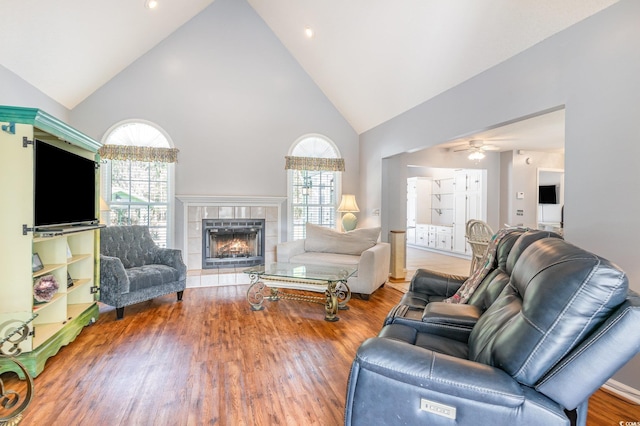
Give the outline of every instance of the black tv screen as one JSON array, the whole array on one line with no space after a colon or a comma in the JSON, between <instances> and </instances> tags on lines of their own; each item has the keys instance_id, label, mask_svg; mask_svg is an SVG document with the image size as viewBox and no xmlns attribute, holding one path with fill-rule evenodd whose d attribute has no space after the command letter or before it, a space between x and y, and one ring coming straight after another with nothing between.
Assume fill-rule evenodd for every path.
<instances>
[{"instance_id":1,"label":"black tv screen","mask_svg":"<svg viewBox=\"0 0 640 426\"><path fill-rule=\"evenodd\" d=\"M98 223L96 212L96 162L42 141L35 140L34 169L34 224L35 228L82 224L93 224Z\"/></svg>"},{"instance_id":2,"label":"black tv screen","mask_svg":"<svg viewBox=\"0 0 640 426\"><path fill-rule=\"evenodd\" d=\"M559 202L557 201L556 186L554 185L539 185L539 199L538 204L556 204Z\"/></svg>"}]
</instances>

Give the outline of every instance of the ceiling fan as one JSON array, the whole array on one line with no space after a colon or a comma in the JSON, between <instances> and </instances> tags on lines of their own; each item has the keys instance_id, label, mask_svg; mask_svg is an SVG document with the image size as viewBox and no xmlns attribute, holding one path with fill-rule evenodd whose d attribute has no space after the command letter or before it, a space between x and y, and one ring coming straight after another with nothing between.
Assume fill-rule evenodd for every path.
<instances>
[{"instance_id":1,"label":"ceiling fan","mask_svg":"<svg viewBox=\"0 0 640 426\"><path fill-rule=\"evenodd\" d=\"M453 152L469 151L469 159L474 160L479 160L485 157L485 151L498 151L499 147L492 145L487 145L481 140L470 140L467 144L454 147Z\"/></svg>"}]
</instances>

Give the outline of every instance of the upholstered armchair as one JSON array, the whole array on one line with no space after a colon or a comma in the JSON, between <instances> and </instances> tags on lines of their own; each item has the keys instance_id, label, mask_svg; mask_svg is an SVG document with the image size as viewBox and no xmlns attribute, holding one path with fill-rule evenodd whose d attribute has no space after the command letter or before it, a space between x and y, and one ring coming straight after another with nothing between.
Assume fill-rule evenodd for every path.
<instances>
[{"instance_id":1,"label":"upholstered armchair","mask_svg":"<svg viewBox=\"0 0 640 426\"><path fill-rule=\"evenodd\" d=\"M124 307L173 292L177 292L177 299L181 300L186 284L186 266L183 262L180 250L163 248L158 247L153 240L147 226L114 226L102 228L100 232L100 302L116 307L116 313L117 319L122 319L124 314Z\"/></svg>"},{"instance_id":2,"label":"upholstered armchair","mask_svg":"<svg viewBox=\"0 0 640 426\"><path fill-rule=\"evenodd\" d=\"M619 369L640 351L640 297L629 290L626 274L608 261L557 238L546 238L534 242L526 248L513 267L507 284L497 298L479 318L465 338L421 331L407 323L386 325L376 338L367 339L358 350L351 371L347 389L345 425L395 424L466 425L586 425L588 398ZM442 313L455 305L441 302L431 302Z\"/></svg>"},{"instance_id":3,"label":"upholstered armchair","mask_svg":"<svg viewBox=\"0 0 640 426\"><path fill-rule=\"evenodd\" d=\"M391 245L385 242L377 242L381 232L379 227L367 228L360 228L347 232L340 232L324 227L308 223L306 223L306 239L284 242L277 245L277 261L281 262L317 265L332 265L357 267L356 273L348 279L347 284L353 294L357 294L366 301L373 292L386 283L389 277Z\"/></svg>"}]
</instances>

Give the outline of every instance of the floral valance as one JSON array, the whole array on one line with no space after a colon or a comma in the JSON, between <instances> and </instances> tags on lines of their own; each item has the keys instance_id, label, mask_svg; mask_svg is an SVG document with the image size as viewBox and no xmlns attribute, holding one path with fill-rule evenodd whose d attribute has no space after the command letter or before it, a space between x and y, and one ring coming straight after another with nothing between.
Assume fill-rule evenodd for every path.
<instances>
[{"instance_id":1,"label":"floral valance","mask_svg":"<svg viewBox=\"0 0 640 426\"><path fill-rule=\"evenodd\" d=\"M175 148L145 147L139 146L115 145L108 145L103 146L99 149L99 153L102 159L139 161L146 162L156 162L173 163L177 162L177 155L179 150Z\"/></svg>"},{"instance_id":2,"label":"floral valance","mask_svg":"<svg viewBox=\"0 0 640 426\"><path fill-rule=\"evenodd\" d=\"M285 156L286 161L285 170L299 170L322 171L345 171L345 164L343 158L327 158L307 157Z\"/></svg>"}]
</instances>

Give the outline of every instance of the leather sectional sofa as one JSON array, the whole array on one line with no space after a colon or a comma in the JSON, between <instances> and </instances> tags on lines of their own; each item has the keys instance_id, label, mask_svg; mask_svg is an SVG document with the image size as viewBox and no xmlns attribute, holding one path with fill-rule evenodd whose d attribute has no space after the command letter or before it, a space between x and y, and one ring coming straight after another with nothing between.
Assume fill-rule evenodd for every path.
<instances>
[{"instance_id":1,"label":"leather sectional sofa","mask_svg":"<svg viewBox=\"0 0 640 426\"><path fill-rule=\"evenodd\" d=\"M450 276L428 276L427 272L417 273L411 290L390 313L377 337L366 340L358 350L352 366L347 388L345 425L393 424L468 425L586 425L588 397L640 350L640 297L628 290L628 281L624 272L610 262L558 238L547 238L536 231L520 232L515 241L504 239L504 246L489 272L467 304L438 302L455 292L456 280Z\"/></svg>"}]
</instances>

